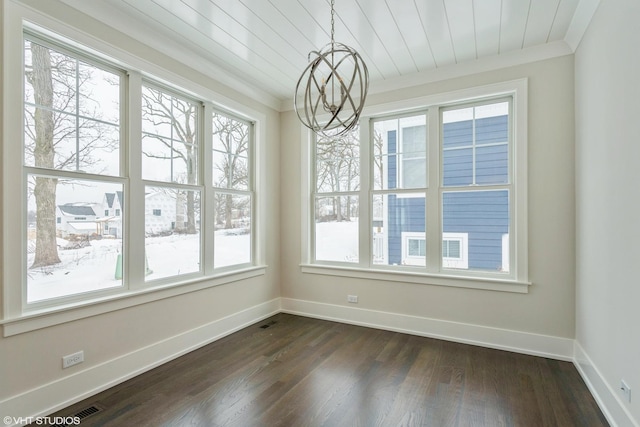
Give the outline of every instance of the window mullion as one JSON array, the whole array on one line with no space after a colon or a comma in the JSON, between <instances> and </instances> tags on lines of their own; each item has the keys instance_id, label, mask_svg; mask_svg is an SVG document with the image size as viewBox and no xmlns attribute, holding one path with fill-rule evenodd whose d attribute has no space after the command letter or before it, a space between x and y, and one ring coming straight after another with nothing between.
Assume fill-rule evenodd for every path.
<instances>
[{"instance_id":1,"label":"window mullion","mask_svg":"<svg viewBox=\"0 0 640 427\"><path fill-rule=\"evenodd\" d=\"M213 144L212 122L213 108L210 103L205 103L202 109L201 130L202 139L201 156L201 179L204 186L203 203L203 208L200 217L203 225L200 230L204 230L203 237L203 267L205 275L213 274L214 264L214 243L215 221L215 208L214 204L215 194L213 187L213 152L212 148Z\"/></svg>"},{"instance_id":2,"label":"window mullion","mask_svg":"<svg viewBox=\"0 0 640 427\"><path fill-rule=\"evenodd\" d=\"M142 76L138 73L132 72L128 75L126 87L126 119L122 123L127 123L125 143L127 148L123 152L128 151L127 162L123 163L125 169L123 174L129 177L129 184L125 185L126 205L124 211L125 225L124 240L124 264L123 268L125 283L132 289L143 287L145 280L145 264L144 260L145 248L145 215L132 215L133 212L144 213L145 189L142 179L142 125Z\"/></svg>"},{"instance_id":3,"label":"window mullion","mask_svg":"<svg viewBox=\"0 0 640 427\"><path fill-rule=\"evenodd\" d=\"M363 267L371 267L372 263L372 248L373 244L372 225L372 193L373 187L372 176L373 158L370 154L371 121L367 119L362 119L360 127L360 190L358 198L359 214L358 237L359 235L359 265Z\"/></svg>"},{"instance_id":4,"label":"window mullion","mask_svg":"<svg viewBox=\"0 0 640 427\"><path fill-rule=\"evenodd\" d=\"M428 131L427 148L427 168L428 176L426 194L426 239L427 245L426 268L428 272L436 272L440 270L441 248L441 197L440 186L441 174L440 170L441 156L440 148L441 146L440 136L441 126L440 122L441 114L438 108L430 108L427 113L427 127Z\"/></svg>"}]
</instances>

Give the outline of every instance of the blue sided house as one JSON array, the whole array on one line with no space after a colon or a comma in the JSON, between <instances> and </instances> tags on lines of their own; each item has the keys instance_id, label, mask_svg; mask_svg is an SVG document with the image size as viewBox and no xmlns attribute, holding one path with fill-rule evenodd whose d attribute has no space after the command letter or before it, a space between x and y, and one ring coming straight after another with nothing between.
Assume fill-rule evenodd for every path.
<instances>
[{"instance_id":1,"label":"blue sided house","mask_svg":"<svg viewBox=\"0 0 640 427\"><path fill-rule=\"evenodd\" d=\"M442 249L442 266L446 268L509 272L509 102L501 102L494 104L446 110L442 115L442 137L441 172L442 202L441 217L443 234ZM377 196L378 208L374 214L374 242L377 237L386 243L386 248L379 244L381 253L374 254L375 262L393 265L425 265L427 248L425 231L426 217L426 195L427 169L426 155L427 125L416 121L395 119L377 129L383 139L383 155L377 157L379 164L386 163L386 172L381 174L384 190L401 190L397 192L387 191Z\"/></svg>"}]
</instances>

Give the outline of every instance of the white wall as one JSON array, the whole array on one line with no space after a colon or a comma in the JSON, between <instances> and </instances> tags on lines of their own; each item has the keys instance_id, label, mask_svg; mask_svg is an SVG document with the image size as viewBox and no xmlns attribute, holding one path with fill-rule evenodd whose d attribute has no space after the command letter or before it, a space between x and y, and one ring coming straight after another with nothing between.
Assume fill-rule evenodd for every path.
<instances>
[{"instance_id":1,"label":"white wall","mask_svg":"<svg viewBox=\"0 0 640 427\"><path fill-rule=\"evenodd\" d=\"M264 203L262 234L265 245L263 249L266 274L155 301L8 337L0 337L0 415L14 417L44 415L89 395L227 333L278 311L279 281L279 113L229 89L182 64L66 7L57 1L27 1L35 9L42 9L59 24L67 25L91 37L102 40L124 54L134 55L165 76L173 75L219 93L222 98L247 107L265 118L260 125L266 128L259 150L266 155L260 183L268 194L258 195ZM62 370L61 357L84 349L85 360L83 364ZM21 7L10 1L2 0L2 11L6 19L20 20ZM2 221L6 221L8 210L2 210ZM11 42L3 35L0 46ZM2 20L2 35L8 25ZM3 146L16 141L2 141ZM3 63L3 75L7 65Z\"/></svg>"},{"instance_id":2,"label":"white wall","mask_svg":"<svg viewBox=\"0 0 640 427\"><path fill-rule=\"evenodd\" d=\"M306 274L301 272L301 206L307 201L301 199L300 176L306 172L307 165L301 163L301 129L294 112L283 113L281 121L282 145L281 195L289 208L282 210L282 295L284 310L403 330L411 330L422 334L442 336L464 341L571 359L575 317L574 308L575 280L574 245L574 82L573 55L542 61L371 96L367 102L368 106L524 78L529 78L528 166L529 174L529 268L531 285L528 294L512 293ZM346 304L346 294L359 295L358 305Z\"/></svg>"},{"instance_id":3,"label":"white wall","mask_svg":"<svg viewBox=\"0 0 640 427\"><path fill-rule=\"evenodd\" d=\"M602 0L575 55L576 83L576 225L577 243L576 266L576 357L592 388L620 426L640 423L640 286L637 269L640 258L640 181L638 173L640 162L640 5L637 0ZM619 388L624 378L632 389L632 403L625 402Z\"/></svg>"}]
</instances>

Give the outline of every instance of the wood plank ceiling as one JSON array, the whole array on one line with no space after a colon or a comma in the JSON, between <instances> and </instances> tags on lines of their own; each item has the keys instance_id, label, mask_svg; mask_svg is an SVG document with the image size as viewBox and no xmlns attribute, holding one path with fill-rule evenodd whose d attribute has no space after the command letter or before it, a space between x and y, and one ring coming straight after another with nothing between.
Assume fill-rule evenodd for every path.
<instances>
[{"instance_id":1,"label":"wood plank ceiling","mask_svg":"<svg viewBox=\"0 0 640 427\"><path fill-rule=\"evenodd\" d=\"M297 80L308 62L308 52L321 48L330 41L330 0L62 0L67 4L170 55L195 58L192 66L219 77L223 74L239 79L255 91L282 102L291 100ZM564 41L580 3L587 0L335 0L335 39L354 48L361 54L369 69L372 87L408 76L419 76L430 71L472 62L483 58L494 57Z\"/></svg>"}]
</instances>

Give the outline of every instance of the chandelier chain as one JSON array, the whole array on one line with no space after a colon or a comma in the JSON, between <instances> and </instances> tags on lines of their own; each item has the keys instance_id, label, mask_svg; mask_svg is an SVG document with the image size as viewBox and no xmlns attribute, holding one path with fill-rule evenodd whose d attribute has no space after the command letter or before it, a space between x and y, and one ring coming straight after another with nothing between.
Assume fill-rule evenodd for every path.
<instances>
[{"instance_id":1,"label":"chandelier chain","mask_svg":"<svg viewBox=\"0 0 640 427\"><path fill-rule=\"evenodd\" d=\"M336 0L331 0L331 41L332 47L334 44L334 1Z\"/></svg>"}]
</instances>

